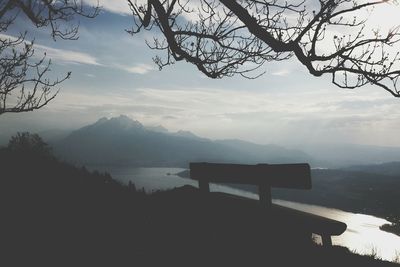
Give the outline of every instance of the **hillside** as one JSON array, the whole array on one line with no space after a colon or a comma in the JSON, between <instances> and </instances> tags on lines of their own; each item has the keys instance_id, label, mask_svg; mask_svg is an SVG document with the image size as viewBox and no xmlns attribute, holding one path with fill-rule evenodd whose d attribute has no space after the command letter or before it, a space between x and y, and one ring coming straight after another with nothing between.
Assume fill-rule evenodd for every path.
<instances>
[{"instance_id":1,"label":"hillside","mask_svg":"<svg viewBox=\"0 0 400 267\"><path fill-rule=\"evenodd\" d=\"M288 228L280 226L261 213L258 206L238 205L237 199L233 202L220 198L205 199L196 188L186 186L174 190L146 195L136 190L133 185L123 186L106 174L93 173L65 164L46 154L12 152L3 148L0 152L0 162L2 169L0 188L6 209L2 213L2 222L5 232L1 239L4 244L2 262L10 262L5 266L184 266L253 266L257 265L278 266L370 266L394 267L399 265L376 260L372 257L351 254L348 250L338 247L327 249L314 245L310 240L296 239L296 227L288 234Z\"/></svg>"},{"instance_id":2,"label":"hillside","mask_svg":"<svg viewBox=\"0 0 400 267\"><path fill-rule=\"evenodd\" d=\"M197 161L228 162L255 163L262 162L310 162L311 157L300 151L291 150L276 146L263 146L236 140L214 141L199 137L187 131L179 131L173 134L161 127L151 128L144 127L141 123L125 116L121 116L109 119L103 118L95 123L74 131L65 138L54 144L56 154L60 157L69 161L82 164L101 165L158 166L187 166L188 162Z\"/></svg>"},{"instance_id":3,"label":"hillside","mask_svg":"<svg viewBox=\"0 0 400 267\"><path fill-rule=\"evenodd\" d=\"M137 254L131 251L139 251L144 243L142 233L135 230L143 227L143 220L136 219L142 217L144 207L140 204L146 196L142 193L121 185L107 174L100 174L96 172L90 172L83 168L77 168L58 161L52 156L33 153L25 153L11 152L6 149L0 149L0 165L2 172L0 176L0 194L2 198L2 236L2 257L0 261L2 266L122 266L127 262L132 262L131 257L137 260Z\"/></svg>"}]
</instances>

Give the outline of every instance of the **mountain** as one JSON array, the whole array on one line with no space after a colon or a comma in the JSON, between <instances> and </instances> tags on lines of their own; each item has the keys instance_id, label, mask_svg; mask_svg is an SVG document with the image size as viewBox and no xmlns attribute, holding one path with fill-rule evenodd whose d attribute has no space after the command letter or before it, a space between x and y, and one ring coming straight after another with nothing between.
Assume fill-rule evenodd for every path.
<instances>
[{"instance_id":1,"label":"mountain","mask_svg":"<svg viewBox=\"0 0 400 267\"><path fill-rule=\"evenodd\" d=\"M173 134L176 136L185 137L185 138L201 140L209 140L205 138L202 138L196 135L189 131L180 130L177 132Z\"/></svg>"},{"instance_id":2,"label":"mountain","mask_svg":"<svg viewBox=\"0 0 400 267\"><path fill-rule=\"evenodd\" d=\"M167 129L161 125L156 125L158 126L147 126L146 129L157 132L165 133L169 133L168 129Z\"/></svg>"},{"instance_id":3,"label":"mountain","mask_svg":"<svg viewBox=\"0 0 400 267\"><path fill-rule=\"evenodd\" d=\"M312 157L299 151L290 150L277 146L262 146L238 140L230 140L214 141L199 137L190 132L184 131L173 133L162 131L155 131L151 128L143 126L140 122L133 120L126 116L122 115L110 119L102 118L95 123L76 130L60 141L54 144L55 153L60 157L68 161L81 164L100 165L158 166L187 166L188 162L197 161L251 163L267 162L271 163L286 162L308 162Z\"/></svg>"}]
</instances>

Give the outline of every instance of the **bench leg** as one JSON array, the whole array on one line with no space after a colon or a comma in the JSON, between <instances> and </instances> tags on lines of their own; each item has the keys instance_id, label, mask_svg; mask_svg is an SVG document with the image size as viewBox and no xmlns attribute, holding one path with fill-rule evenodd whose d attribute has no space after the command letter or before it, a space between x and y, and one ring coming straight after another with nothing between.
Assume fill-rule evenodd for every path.
<instances>
[{"instance_id":1,"label":"bench leg","mask_svg":"<svg viewBox=\"0 0 400 267\"><path fill-rule=\"evenodd\" d=\"M208 181L200 180L198 182L199 184L199 188L201 192L206 192L204 193L210 192L209 184Z\"/></svg>"},{"instance_id":2,"label":"bench leg","mask_svg":"<svg viewBox=\"0 0 400 267\"><path fill-rule=\"evenodd\" d=\"M332 247L332 243L331 236L329 235L322 235L322 240L323 246L328 247Z\"/></svg>"},{"instance_id":3,"label":"bench leg","mask_svg":"<svg viewBox=\"0 0 400 267\"><path fill-rule=\"evenodd\" d=\"M267 185L264 184L259 186L259 199L261 203L262 206L268 208L266 209L270 209L272 205L271 187L268 185Z\"/></svg>"}]
</instances>

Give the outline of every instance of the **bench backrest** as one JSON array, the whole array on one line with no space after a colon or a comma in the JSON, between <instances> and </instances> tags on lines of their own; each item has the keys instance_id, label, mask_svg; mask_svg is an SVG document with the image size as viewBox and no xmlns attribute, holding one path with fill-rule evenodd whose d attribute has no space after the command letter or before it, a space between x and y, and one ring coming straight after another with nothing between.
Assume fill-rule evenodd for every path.
<instances>
[{"instance_id":1,"label":"bench backrest","mask_svg":"<svg viewBox=\"0 0 400 267\"><path fill-rule=\"evenodd\" d=\"M309 164L304 163L298 164L260 164L254 165L232 164L208 163L190 163L190 174L191 178L199 181L199 187L201 191L209 192L209 183L233 183L257 185L259 189L260 202L264 208L271 208L272 204L271 199L271 187L275 187L301 189L311 189L311 173ZM331 235L341 235L346 229L346 224L333 220L299 211L295 211L289 208L279 207L275 210L282 216L287 216L291 221L295 218L297 223L301 225L307 225L313 228L313 232L321 235L324 246L332 246Z\"/></svg>"},{"instance_id":2,"label":"bench backrest","mask_svg":"<svg viewBox=\"0 0 400 267\"><path fill-rule=\"evenodd\" d=\"M311 181L310 168L309 164L302 163L300 164L260 164L254 165L232 164L210 163L190 163L190 174L191 178L200 181L200 180L217 183L233 183L257 185L267 185L271 187L307 189L311 189Z\"/></svg>"},{"instance_id":3,"label":"bench backrest","mask_svg":"<svg viewBox=\"0 0 400 267\"><path fill-rule=\"evenodd\" d=\"M203 163L190 163L190 175L192 179L198 180L200 190L204 192L209 192L209 183L232 183L257 185L259 189L259 195L261 203L269 208L272 202L271 187L303 189L311 189L311 177L309 164L304 163L296 164L261 164L253 165L233 164L211 163Z\"/></svg>"}]
</instances>

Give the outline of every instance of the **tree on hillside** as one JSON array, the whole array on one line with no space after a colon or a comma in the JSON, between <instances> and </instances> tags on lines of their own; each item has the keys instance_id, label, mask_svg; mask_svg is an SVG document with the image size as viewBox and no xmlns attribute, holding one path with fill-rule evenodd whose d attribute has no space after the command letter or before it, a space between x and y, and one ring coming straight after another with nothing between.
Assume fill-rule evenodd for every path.
<instances>
[{"instance_id":1,"label":"tree on hillside","mask_svg":"<svg viewBox=\"0 0 400 267\"><path fill-rule=\"evenodd\" d=\"M46 143L43 140L38 134L32 134L28 132L21 132L23 133L18 133L14 136L12 136L8 144L7 149L13 152L20 154L33 154L39 156L51 156L51 147Z\"/></svg>"},{"instance_id":2,"label":"tree on hillside","mask_svg":"<svg viewBox=\"0 0 400 267\"><path fill-rule=\"evenodd\" d=\"M129 33L134 34L144 29L156 32L161 31L148 45L153 49L164 51L166 55L163 59L159 55L153 59L160 68L172 64L176 61L186 61L195 65L202 73L212 78L220 78L237 74L250 78L256 78L264 72L260 69L265 63L296 58L313 76L331 75L333 83L341 88L354 89L371 83L389 92L396 97L400 97L398 82L400 71L399 47L394 47L400 40L399 27L393 27L385 32L368 26L368 16L377 5L397 4L388 0L365 1L351 0L299 0L295 1L277 0L156 0L141 1L128 0L135 23Z\"/></svg>"},{"instance_id":3,"label":"tree on hillside","mask_svg":"<svg viewBox=\"0 0 400 267\"><path fill-rule=\"evenodd\" d=\"M41 108L50 102L57 95L57 91L52 89L70 77L70 72L60 79L52 80L46 77L50 69L51 60L45 60L45 55L39 58L35 56L33 42L26 41L26 36L27 32L22 32L17 36L13 36L8 34L11 25L15 22L18 17L26 17L28 21L38 28L48 28L51 36L55 41L58 38L68 40L74 40L78 38L78 24L73 22L77 16L91 18L96 17L99 11L99 7L86 7L81 1L75 0L63 0L59 1L47 0L5 0L0 2L0 115L9 112L21 112L30 111Z\"/></svg>"}]
</instances>

